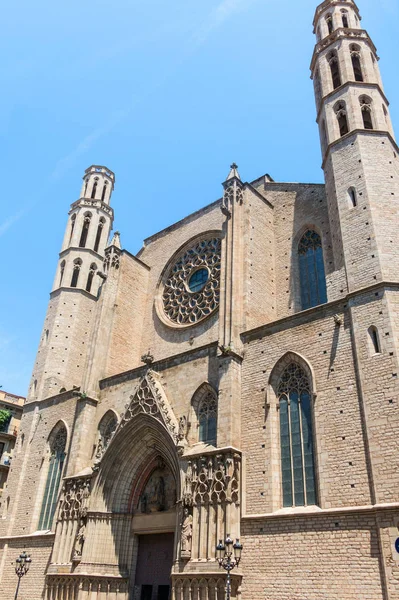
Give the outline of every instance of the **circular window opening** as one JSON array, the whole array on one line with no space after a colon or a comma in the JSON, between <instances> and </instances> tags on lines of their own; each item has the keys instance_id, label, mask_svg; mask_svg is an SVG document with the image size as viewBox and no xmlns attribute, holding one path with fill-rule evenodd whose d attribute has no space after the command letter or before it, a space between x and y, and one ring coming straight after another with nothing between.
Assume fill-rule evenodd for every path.
<instances>
[{"instance_id":1,"label":"circular window opening","mask_svg":"<svg viewBox=\"0 0 399 600\"><path fill-rule=\"evenodd\" d=\"M209 278L209 273L206 268L202 268L195 271L189 280L188 286L191 292L197 292L201 291L206 284Z\"/></svg>"}]
</instances>

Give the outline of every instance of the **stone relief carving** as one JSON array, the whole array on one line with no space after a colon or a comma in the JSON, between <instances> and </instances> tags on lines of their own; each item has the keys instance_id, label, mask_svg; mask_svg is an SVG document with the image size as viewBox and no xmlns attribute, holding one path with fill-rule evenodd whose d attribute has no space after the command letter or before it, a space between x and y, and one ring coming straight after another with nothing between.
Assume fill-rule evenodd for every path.
<instances>
[{"instance_id":1,"label":"stone relief carving","mask_svg":"<svg viewBox=\"0 0 399 600\"><path fill-rule=\"evenodd\" d=\"M91 487L91 480L90 476L85 478L80 478L64 480L58 515L59 520L78 519L86 516L89 502Z\"/></svg>"},{"instance_id":2,"label":"stone relief carving","mask_svg":"<svg viewBox=\"0 0 399 600\"><path fill-rule=\"evenodd\" d=\"M159 465L153 472L146 485L144 490L141 495L139 501L139 509L141 513L147 514L157 512L163 512L173 508L176 504L176 487L173 475L168 467L161 461Z\"/></svg>"},{"instance_id":3,"label":"stone relief carving","mask_svg":"<svg viewBox=\"0 0 399 600\"><path fill-rule=\"evenodd\" d=\"M130 404L126 406L126 411L122 417L119 429L123 428L130 420L141 413L147 414L158 420L166 427L177 446L181 447L181 442L179 439L179 426L167 399L162 390L160 385L156 380L152 372L149 371L141 382L135 395L132 395Z\"/></svg>"},{"instance_id":4,"label":"stone relief carving","mask_svg":"<svg viewBox=\"0 0 399 600\"><path fill-rule=\"evenodd\" d=\"M101 459L111 440L117 428L118 422L116 417L112 417L105 423L100 425L99 437L96 450L95 457L95 463L98 463Z\"/></svg>"},{"instance_id":5,"label":"stone relief carving","mask_svg":"<svg viewBox=\"0 0 399 600\"><path fill-rule=\"evenodd\" d=\"M104 271L108 271L110 268L119 269L120 264L120 260L121 250L113 246L110 247L105 249L105 257L103 267Z\"/></svg>"},{"instance_id":6,"label":"stone relief carving","mask_svg":"<svg viewBox=\"0 0 399 600\"><path fill-rule=\"evenodd\" d=\"M229 502L238 505L240 504L239 490L241 457L238 453L228 452L215 455L205 455L188 460L185 478L183 496L183 503L186 507L215 503Z\"/></svg>"},{"instance_id":7,"label":"stone relief carving","mask_svg":"<svg viewBox=\"0 0 399 600\"><path fill-rule=\"evenodd\" d=\"M170 269L164 287L162 297L164 313L171 322L180 325L188 325L196 323L210 315L219 306L220 289L221 238L213 238L211 239L198 241L193 247L186 251ZM190 279L195 272L200 270L207 270L207 278L201 288L191 290L189 286Z\"/></svg>"}]
</instances>

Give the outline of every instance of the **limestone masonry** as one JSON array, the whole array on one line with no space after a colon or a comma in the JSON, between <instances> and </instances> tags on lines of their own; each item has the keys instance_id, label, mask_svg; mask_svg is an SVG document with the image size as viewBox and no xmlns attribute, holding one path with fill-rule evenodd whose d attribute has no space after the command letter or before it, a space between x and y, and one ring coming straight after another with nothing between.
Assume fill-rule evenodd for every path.
<instances>
[{"instance_id":1,"label":"limestone masonry","mask_svg":"<svg viewBox=\"0 0 399 600\"><path fill-rule=\"evenodd\" d=\"M122 248L118 232L109 241L114 217L111 201L116 176L106 167L93 165L85 171L80 198L71 205L54 283L8 479L2 498L0 528L0 599L13 600L16 582L12 564L24 547L32 556L32 566L20 587L20 600L223 600L226 578L216 559L216 545L229 534L244 545L241 564L232 573L232 598L239 600L399 600L399 151L393 131L373 43L361 25L358 7L352 0L327 0L317 7L313 25L317 40L311 63L326 185L279 183L266 174L251 182L243 182L234 163L224 184L222 198L146 240L137 257Z\"/></svg>"}]
</instances>

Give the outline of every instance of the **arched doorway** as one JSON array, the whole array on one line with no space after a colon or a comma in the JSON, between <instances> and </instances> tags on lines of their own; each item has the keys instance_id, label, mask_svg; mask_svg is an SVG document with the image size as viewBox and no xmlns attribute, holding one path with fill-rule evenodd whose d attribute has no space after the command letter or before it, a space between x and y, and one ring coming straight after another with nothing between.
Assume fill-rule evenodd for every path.
<instances>
[{"instance_id":1,"label":"arched doorway","mask_svg":"<svg viewBox=\"0 0 399 600\"><path fill-rule=\"evenodd\" d=\"M171 584L170 577L173 563L176 520L176 507L177 501L176 482L172 471L160 454L149 461L144 462L132 489L130 508L133 515L133 529L137 551L137 558L135 567L132 571L132 599L137 600L168 600L170 596Z\"/></svg>"},{"instance_id":2,"label":"arched doorway","mask_svg":"<svg viewBox=\"0 0 399 600\"><path fill-rule=\"evenodd\" d=\"M176 554L177 501L181 491L179 461L175 442L161 422L149 415L138 414L117 431L101 461L93 488L88 518L86 540L81 562L76 571L113 573L126 581L128 592L124 598L131 600L166 600L170 597L172 567Z\"/></svg>"}]
</instances>

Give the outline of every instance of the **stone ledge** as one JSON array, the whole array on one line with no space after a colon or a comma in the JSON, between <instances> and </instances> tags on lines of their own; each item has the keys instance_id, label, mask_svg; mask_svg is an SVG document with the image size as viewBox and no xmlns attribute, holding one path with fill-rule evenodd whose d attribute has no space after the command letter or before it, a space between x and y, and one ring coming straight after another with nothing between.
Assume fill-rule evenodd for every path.
<instances>
[{"instance_id":1,"label":"stone ledge","mask_svg":"<svg viewBox=\"0 0 399 600\"><path fill-rule=\"evenodd\" d=\"M399 510L399 502L395 503L343 507L323 509L317 506L283 509L281 509L273 513L269 513L249 515L242 515L240 520L264 520L287 519L292 519L300 517L319 517L341 515L365 514L394 510Z\"/></svg>"}]
</instances>

